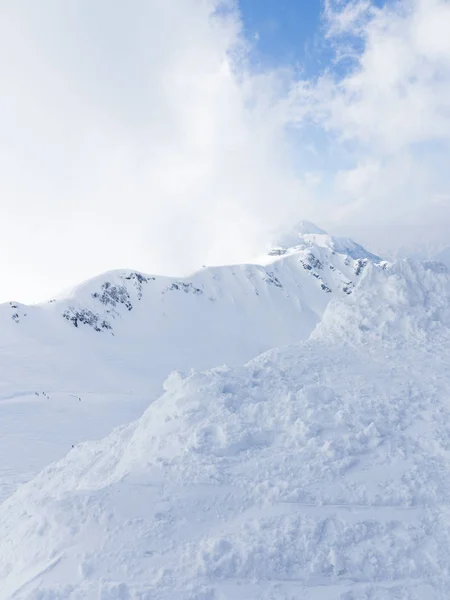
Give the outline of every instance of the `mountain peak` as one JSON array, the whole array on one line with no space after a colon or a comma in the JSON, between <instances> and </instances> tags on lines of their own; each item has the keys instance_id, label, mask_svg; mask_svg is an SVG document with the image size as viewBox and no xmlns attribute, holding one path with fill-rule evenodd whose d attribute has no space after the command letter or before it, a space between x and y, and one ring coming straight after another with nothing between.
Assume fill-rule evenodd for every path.
<instances>
[{"instance_id":1,"label":"mountain peak","mask_svg":"<svg viewBox=\"0 0 450 600\"><path fill-rule=\"evenodd\" d=\"M314 235L327 235L326 232L311 222L306 220L302 220L276 237L272 242L272 247L288 248L297 246L305 242L305 236Z\"/></svg>"},{"instance_id":2,"label":"mountain peak","mask_svg":"<svg viewBox=\"0 0 450 600\"><path fill-rule=\"evenodd\" d=\"M367 259L372 262L376 263L381 262L382 258L368 251L362 246L350 238L333 236L328 233L311 222L306 220L302 220L292 227L284 232L272 241L270 255L286 254L288 250L310 248L314 246L325 248L331 251L348 256L355 260L362 259Z\"/></svg>"},{"instance_id":3,"label":"mountain peak","mask_svg":"<svg viewBox=\"0 0 450 600\"><path fill-rule=\"evenodd\" d=\"M327 235L327 232L317 226L313 223L307 220L303 220L296 224L296 225L293 229L297 231L299 235L306 235L310 234L323 235Z\"/></svg>"}]
</instances>

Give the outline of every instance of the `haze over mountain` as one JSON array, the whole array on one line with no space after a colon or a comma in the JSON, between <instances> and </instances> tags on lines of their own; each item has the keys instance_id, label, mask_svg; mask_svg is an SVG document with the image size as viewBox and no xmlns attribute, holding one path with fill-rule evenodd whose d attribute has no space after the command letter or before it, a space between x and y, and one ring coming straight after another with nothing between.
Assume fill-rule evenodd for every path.
<instances>
[{"instance_id":1,"label":"haze over mountain","mask_svg":"<svg viewBox=\"0 0 450 600\"><path fill-rule=\"evenodd\" d=\"M352 237L386 259L416 253L428 259L448 245L450 218L448 155L450 151L450 9L448 0L231 0L136 0L131 3L114 0L77 0L76 4L46 0L46 11L38 1L4 2L0 27L3 92L0 119L1 195L4 205L0 230L1 275L0 300L36 301L98 273L122 266L162 274L187 274L202 264L242 262L261 250L268 234L302 215L339 234Z\"/></svg>"}]
</instances>

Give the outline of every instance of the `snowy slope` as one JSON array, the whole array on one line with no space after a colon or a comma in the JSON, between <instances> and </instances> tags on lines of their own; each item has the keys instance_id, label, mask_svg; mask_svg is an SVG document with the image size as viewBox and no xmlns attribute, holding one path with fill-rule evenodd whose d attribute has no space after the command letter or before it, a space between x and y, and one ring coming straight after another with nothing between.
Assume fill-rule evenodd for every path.
<instances>
[{"instance_id":1,"label":"snowy slope","mask_svg":"<svg viewBox=\"0 0 450 600\"><path fill-rule=\"evenodd\" d=\"M368 252L355 259L335 251L335 239L322 232L318 244L310 236L311 224L300 224L292 247L275 247L256 264L205 268L186 279L158 277L125 270L107 273L83 284L67 295L45 304L28 306L13 301L0 306L0 501L50 462L62 456L80 441L102 437L115 426L139 417L151 400L160 396L164 379L172 369L210 368L220 364L241 364L269 348L292 343L306 338L319 320L331 298L350 294L372 256ZM27 453L10 451L11 447L27 445Z\"/></svg>"},{"instance_id":2,"label":"snowy slope","mask_svg":"<svg viewBox=\"0 0 450 600\"><path fill-rule=\"evenodd\" d=\"M267 349L306 338L320 319L330 299L350 293L367 264L381 260L350 240L334 238L303 222L299 226L290 246L276 244L257 264L205 268L189 277L180 279L145 275L137 272L117 271L104 274L78 287L67 297L52 301L46 305L26 306L13 302L0 306L0 322L2 326L2 340L9 346L11 338L30 352L30 341L37 343L39 355L41 344L59 349L63 344L86 346L112 360L116 353L129 355L132 366L159 376L174 368L208 367L223 362L240 363ZM4 386L10 390L11 381L5 379L0 384L0 398ZM37 355L32 359L40 373ZM92 356L90 351L86 363L91 364ZM321 233L306 233L312 229ZM77 364L77 374L82 366Z\"/></svg>"},{"instance_id":3,"label":"snowy slope","mask_svg":"<svg viewBox=\"0 0 450 600\"><path fill-rule=\"evenodd\" d=\"M137 422L119 429L100 442L81 444L0 505L0 598L44 600L82 599L241 600L325 600L407 600L442 599L450 597L450 453L450 276L432 264L399 263L385 268L368 266L355 293L330 304L310 340L284 349L268 351L243 367L222 367L185 376L175 372L165 382L166 391Z\"/></svg>"}]
</instances>

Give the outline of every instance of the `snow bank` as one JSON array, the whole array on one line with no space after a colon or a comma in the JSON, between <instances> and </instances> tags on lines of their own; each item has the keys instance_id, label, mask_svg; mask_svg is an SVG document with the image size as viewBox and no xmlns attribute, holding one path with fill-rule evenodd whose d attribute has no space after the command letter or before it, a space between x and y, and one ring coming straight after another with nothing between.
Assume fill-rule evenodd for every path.
<instances>
[{"instance_id":1,"label":"snow bank","mask_svg":"<svg viewBox=\"0 0 450 600\"><path fill-rule=\"evenodd\" d=\"M443 599L449 597L450 489L450 344L448 340L448 277L412 263L401 263L384 272L374 269L367 272L357 293L345 303L332 306L311 341L289 348L269 351L242 367L222 367L185 376L174 372L165 383L165 393L137 422L117 430L100 442L82 444L20 489L0 507L0 597L39 600L85 599L238 600L337 599L346 600ZM395 352L388 342L395 336Z\"/></svg>"},{"instance_id":2,"label":"snow bank","mask_svg":"<svg viewBox=\"0 0 450 600\"><path fill-rule=\"evenodd\" d=\"M419 343L429 336L448 335L448 328L450 324L450 275L438 262L421 263L409 260L403 260L383 267L369 264L362 275L356 291L346 302L334 301L328 306L320 323L312 334L313 339L331 340L344 342L372 344L381 342L389 346L405 343Z\"/></svg>"}]
</instances>

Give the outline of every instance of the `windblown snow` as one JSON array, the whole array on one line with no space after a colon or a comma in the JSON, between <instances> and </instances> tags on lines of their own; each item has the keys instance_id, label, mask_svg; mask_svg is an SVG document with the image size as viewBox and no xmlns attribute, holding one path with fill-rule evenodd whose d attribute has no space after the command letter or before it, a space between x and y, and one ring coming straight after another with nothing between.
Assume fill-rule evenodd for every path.
<instances>
[{"instance_id":1,"label":"windblown snow","mask_svg":"<svg viewBox=\"0 0 450 600\"><path fill-rule=\"evenodd\" d=\"M165 379L164 391L135 422L115 428L105 439L77 444L64 458L46 467L38 476L21 486L0 505L0 598L26 600L406 600L445 599L450 597L450 274L437 263L400 262L389 265L366 260L350 293L333 294L321 320L306 340L265 352L243 366L220 366L208 370L174 371ZM302 263L304 249L287 250L270 269L287 294L293 295L291 264ZM97 340L125 339L125 316L115 306L114 331L96 331L88 324L69 324L77 334L84 332L95 349ZM357 263L333 250L327 256L354 270ZM254 267L261 278L257 290L264 289L267 267ZM97 284L88 284L86 296L95 305ZM281 290L276 284L267 295L272 303ZM180 289L180 298L204 298ZM205 292L205 284L195 279L189 283ZM121 378L112 370L111 390ZM142 339L137 324L132 339ZM301 266L310 279L314 286L317 279ZM324 256L314 256L324 265Z\"/></svg>"}]
</instances>

